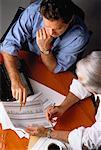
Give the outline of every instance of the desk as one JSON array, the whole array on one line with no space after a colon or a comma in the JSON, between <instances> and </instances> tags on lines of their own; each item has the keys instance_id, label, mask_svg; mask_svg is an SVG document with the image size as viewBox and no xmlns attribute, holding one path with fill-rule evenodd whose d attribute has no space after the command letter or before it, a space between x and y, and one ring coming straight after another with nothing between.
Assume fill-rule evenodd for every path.
<instances>
[{"instance_id":1,"label":"desk","mask_svg":"<svg viewBox=\"0 0 101 150\"><path fill-rule=\"evenodd\" d=\"M19 54L19 57L24 59L26 63L26 65L25 67L29 77L59 92L62 94L66 95L69 89L69 85L70 85L72 80L74 77L74 75L70 72L69 71L67 72L56 74L51 73L43 64L41 61L40 57L34 55L30 53L21 51ZM72 130L72 129L80 126L83 125L86 127L92 125L94 121L94 116L95 110L92 102L90 98L87 99L79 102L73 106L58 120L58 124L56 125L55 129L66 130ZM26 150L28 144L28 140L24 138L23 139L19 139L17 135L13 131L9 130L7 130L6 132L5 130L7 136L6 137L5 144L6 142L6 149L4 150ZM0 55L0 59L2 59L1 57Z\"/></svg>"}]
</instances>

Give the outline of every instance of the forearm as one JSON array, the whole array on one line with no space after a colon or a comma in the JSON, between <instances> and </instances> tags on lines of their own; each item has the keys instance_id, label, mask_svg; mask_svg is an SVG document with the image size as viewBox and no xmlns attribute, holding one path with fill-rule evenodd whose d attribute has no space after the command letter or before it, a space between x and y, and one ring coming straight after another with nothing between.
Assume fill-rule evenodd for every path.
<instances>
[{"instance_id":1,"label":"forearm","mask_svg":"<svg viewBox=\"0 0 101 150\"><path fill-rule=\"evenodd\" d=\"M55 68L57 63L56 64L56 60L51 51L48 55L47 53L47 55L41 52L41 57L42 61L48 69L52 72L53 72Z\"/></svg>"},{"instance_id":2,"label":"forearm","mask_svg":"<svg viewBox=\"0 0 101 150\"><path fill-rule=\"evenodd\" d=\"M79 101L79 98L74 95L73 93L69 92L67 96L60 106L63 108L64 112L68 109L73 105Z\"/></svg>"},{"instance_id":3,"label":"forearm","mask_svg":"<svg viewBox=\"0 0 101 150\"><path fill-rule=\"evenodd\" d=\"M12 80L10 81L18 79L19 78L20 80L19 70L18 72L17 65L17 58L16 57L11 55L4 52L2 54L3 56L5 65L8 72L10 79Z\"/></svg>"}]
</instances>

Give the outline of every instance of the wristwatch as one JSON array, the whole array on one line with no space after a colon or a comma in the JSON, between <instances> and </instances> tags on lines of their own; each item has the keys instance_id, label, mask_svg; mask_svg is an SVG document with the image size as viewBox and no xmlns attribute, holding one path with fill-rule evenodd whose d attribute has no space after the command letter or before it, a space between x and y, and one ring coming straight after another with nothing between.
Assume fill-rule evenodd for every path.
<instances>
[{"instance_id":1,"label":"wristwatch","mask_svg":"<svg viewBox=\"0 0 101 150\"><path fill-rule=\"evenodd\" d=\"M51 132L52 132L51 128L48 128L47 135L48 138L51 138Z\"/></svg>"}]
</instances>

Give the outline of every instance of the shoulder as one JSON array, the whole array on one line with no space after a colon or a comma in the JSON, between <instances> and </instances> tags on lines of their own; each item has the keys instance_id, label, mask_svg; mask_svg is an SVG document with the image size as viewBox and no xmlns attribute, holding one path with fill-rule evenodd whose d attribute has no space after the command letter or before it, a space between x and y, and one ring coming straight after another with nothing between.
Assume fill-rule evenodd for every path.
<instances>
[{"instance_id":1,"label":"shoulder","mask_svg":"<svg viewBox=\"0 0 101 150\"><path fill-rule=\"evenodd\" d=\"M39 0L38 0L36 1L27 7L24 12L28 14L29 15L35 15L37 11L38 13L39 11L41 1Z\"/></svg>"},{"instance_id":2,"label":"shoulder","mask_svg":"<svg viewBox=\"0 0 101 150\"><path fill-rule=\"evenodd\" d=\"M77 41L79 39L84 39L82 40L86 39L84 40L89 39L89 32L85 24L82 19L81 19L77 16L76 15L72 22L68 30L61 36L62 38L61 39L67 43L71 43L76 40Z\"/></svg>"},{"instance_id":3,"label":"shoulder","mask_svg":"<svg viewBox=\"0 0 101 150\"><path fill-rule=\"evenodd\" d=\"M84 33L88 31L86 24L84 22L79 16L75 15L71 26L71 30L75 31L79 31L79 33Z\"/></svg>"},{"instance_id":4,"label":"shoulder","mask_svg":"<svg viewBox=\"0 0 101 150\"><path fill-rule=\"evenodd\" d=\"M40 4L41 0L36 0L36 1L27 7L23 12L19 19L21 21L25 23L27 23L31 25L32 27L34 23L35 24L37 22L39 22L37 21L41 19L42 21L42 17L39 11L40 7Z\"/></svg>"}]
</instances>

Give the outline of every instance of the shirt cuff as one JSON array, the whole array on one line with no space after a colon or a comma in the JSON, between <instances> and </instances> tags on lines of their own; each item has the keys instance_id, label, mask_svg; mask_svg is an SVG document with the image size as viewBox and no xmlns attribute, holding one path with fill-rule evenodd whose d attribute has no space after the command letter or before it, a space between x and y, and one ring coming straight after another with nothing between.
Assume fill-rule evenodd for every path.
<instances>
[{"instance_id":1,"label":"shirt cuff","mask_svg":"<svg viewBox=\"0 0 101 150\"><path fill-rule=\"evenodd\" d=\"M12 46L2 47L1 45L0 50L0 52L5 52L13 56L17 56L18 52L18 50L14 49L16 48Z\"/></svg>"},{"instance_id":2,"label":"shirt cuff","mask_svg":"<svg viewBox=\"0 0 101 150\"><path fill-rule=\"evenodd\" d=\"M74 79L73 78L72 84L70 86L70 90L69 91L75 95L80 99L83 99L88 97L91 96L91 93L89 92L88 91L78 80Z\"/></svg>"}]
</instances>

